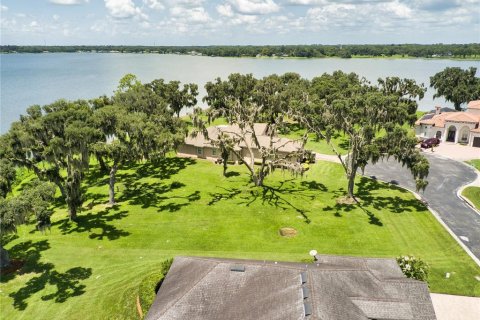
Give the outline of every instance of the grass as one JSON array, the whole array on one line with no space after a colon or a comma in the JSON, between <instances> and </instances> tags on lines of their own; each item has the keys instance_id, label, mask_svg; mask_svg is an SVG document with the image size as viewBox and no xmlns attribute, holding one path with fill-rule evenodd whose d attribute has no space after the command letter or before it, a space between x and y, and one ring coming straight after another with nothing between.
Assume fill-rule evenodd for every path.
<instances>
[{"instance_id":1,"label":"grass","mask_svg":"<svg viewBox=\"0 0 480 320\"><path fill-rule=\"evenodd\" d=\"M429 283L432 292L474 296L480 296L480 282L473 277L480 276L480 269L452 238L421 203L407 191L365 178L357 180L357 191L363 206L339 205L335 200L344 194L346 183L340 164L316 162L302 179L295 179L280 171L267 178L265 188L252 187L243 166L229 166L229 178L222 177L222 167L207 161L169 158L158 164L136 164L119 171L117 187L118 205L110 208L104 204L108 198L107 177L91 171L87 178L86 203L91 205L91 209L83 209L76 223L70 223L66 218L66 208L62 206L56 209L51 230L44 234L37 232L32 225L22 226L5 246L13 258L27 261L21 272L2 277L0 285L0 307L4 319L130 319L135 317L135 300L138 293L144 302L145 283L153 285L164 260L179 255L188 255L298 261L308 258L308 251L314 249L323 254L381 257L394 257L407 254L418 256L432 266ZM282 238L277 231L282 227L293 227L299 232L294 238ZM449 279L444 278L447 271L451 274Z\"/></svg>"},{"instance_id":2,"label":"grass","mask_svg":"<svg viewBox=\"0 0 480 320\"><path fill-rule=\"evenodd\" d=\"M317 139L315 134L311 133L308 138L305 148L321 154L335 155L332 149L327 142L323 139ZM332 143L341 155L344 155L348 153L349 142L348 137L342 133L338 133L331 139ZM297 124L293 123L288 126L289 131L284 134L279 135L293 140L302 138L305 133L305 129L300 128Z\"/></svg>"},{"instance_id":3,"label":"grass","mask_svg":"<svg viewBox=\"0 0 480 320\"><path fill-rule=\"evenodd\" d=\"M465 188L462 192L462 196L466 197L479 211L480 209L480 187L472 186ZM468 161L467 162L479 171L480 171L480 159L476 159Z\"/></svg>"},{"instance_id":4,"label":"grass","mask_svg":"<svg viewBox=\"0 0 480 320\"><path fill-rule=\"evenodd\" d=\"M469 199L472 204L479 210L480 210L480 187L470 186L468 187L467 187L462 191L462 195L468 199Z\"/></svg>"},{"instance_id":5,"label":"grass","mask_svg":"<svg viewBox=\"0 0 480 320\"><path fill-rule=\"evenodd\" d=\"M475 168L476 168L476 170L480 171L480 159L475 159L473 160L467 161L467 163L471 165Z\"/></svg>"}]
</instances>

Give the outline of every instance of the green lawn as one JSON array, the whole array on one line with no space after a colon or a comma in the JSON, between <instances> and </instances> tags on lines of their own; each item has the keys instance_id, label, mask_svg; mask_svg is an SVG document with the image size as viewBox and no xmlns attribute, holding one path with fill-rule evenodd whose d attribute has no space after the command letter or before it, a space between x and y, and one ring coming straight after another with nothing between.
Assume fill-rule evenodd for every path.
<instances>
[{"instance_id":1,"label":"green lawn","mask_svg":"<svg viewBox=\"0 0 480 320\"><path fill-rule=\"evenodd\" d=\"M462 191L462 195L470 200L477 209L480 210L480 187L470 186L469 186Z\"/></svg>"},{"instance_id":2,"label":"green lawn","mask_svg":"<svg viewBox=\"0 0 480 320\"><path fill-rule=\"evenodd\" d=\"M474 278L480 275L480 269L423 206L409 192L364 178L357 182L358 193L363 203L362 207L336 204L336 199L344 193L346 184L341 165L318 161L303 178L294 179L279 170L266 180L267 188L252 187L242 166L229 167L230 176L224 179L221 166L205 161L171 158L157 165L136 165L120 171L118 178L118 207L108 208L104 205L108 192L106 176L89 175L86 206L91 203L92 209L86 209L79 215L78 223L69 223L63 206L55 212L51 231L44 234L35 231L33 225L19 228L17 237L5 245L14 259L25 259L27 263L21 273L2 277L0 288L0 306L3 319L134 319L136 292L145 292L143 284L159 271L163 260L178 255L191 255L297 261L309 258L308 250L315 249L324 254L382 257L394 257L405 254L412 254L423 259L431 265L429 283L431 291L480 297L480 282ZM296 228L299 232L295 238L282 238L277 231L284 226ZM450 279L445 279L445 272L451 273Z\"/></svg>"},{"instance_id":3,"label":"green lawn","mask_svg":"<svg viewBox=\"0 0 480 320\"><path fill-rule=\"evenodd\" d=\"M466 188L462 191L462 195L470 200L479 211L480 209L480 187L471 186ZM476 160L471 160L466 162L468 163L474 167L479 171L480 171L480 159L474 159Z\"/></svg>"},{"instance_id":4,"label":"green lawn","mask_svg":"<svg viewBox=\"0 0 480 320\"><path fill-rule=\"evenodd\" d=\"M305 148L321 154L335 155L330 145L323 139L317 139L315 134L311 133L306 144ZM332 142L335 148L343 155L348 153L349 142L347 137L343 133L338 133L332 138ZM295 124L291 124L289 127L289 132L280 135L287 138L292 139L299 139L303 137L305 130L299 127Z\"/></svg>"},{"instance_id":5,"label":"green lawn","mask_svg":"<svg viewBox=\"0 0 480 320\"><path fill-rule=\"evenodd\" d=\"M480 171L480 159L476 159L472 160L466 162L468 163L474 167L479 171Z\"/></svg>"}]
</instances>

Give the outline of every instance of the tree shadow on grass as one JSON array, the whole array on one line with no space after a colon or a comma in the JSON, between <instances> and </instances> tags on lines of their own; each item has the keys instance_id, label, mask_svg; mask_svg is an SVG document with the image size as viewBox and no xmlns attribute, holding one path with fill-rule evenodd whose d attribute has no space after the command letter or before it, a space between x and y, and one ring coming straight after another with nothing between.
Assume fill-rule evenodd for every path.
<instances>
[{"instance_id":1,"label":"tree shadow on grass","mask_svg":"<svg viewBox=\"0 0 480 320\"><path fill-rule=\"evenodd\" d=\"M240 176L240 173L235 171L228 171L227 173L226 171L225 177L228 178L233 177Z\"/></svg>"},{"instance_id":2,"label":"tree shadow on grass","mask_svg":"<svg viewBox=\"0 0 480 320\"><path fill-rule=\"evenodd\" d=\"M347 213L357 208L363 211L368 217L369 223L378 226L383 226L383 224L379 218L372 212L367 208L365 203L363 202L363 198L360 198L360 203L345 203L339 200L346 196L347 192L344 188L339 188L338 190L332 191L332 199L336 201L336 204L333 206L328 206L323 208L323 211L333 211L335 217L339 217L339 218L343 217L342 213Z\"/></svg>"},{"instance_id":3,"label":"tree shadow on grass","mask_svg":"<svg viewBox=\"0 0 480 320\"><path fill-rule=\"evenodd\" d=\"M133 205L138 205L144 208L154 207L158 208L158 212L165 211L173 212L177 211L193 202L200 200L200 191L195 191L192 193L185 196L175 195L168 194L171 192L185 187L185 184L174 180L172 183L168 184L161 182L155 182L151 183L139 181L131 181L126 183L126 188L119 199L121 201L127 201Z\"/></svg>"},{"instance_id":4,"label":"tree shadow on grass","mask_svg":"<svg viewBox=\"0 0 480 320\"><path fill-rule=\"evenodd\" d=\"M52 300L59 303L65 302L68 298L81 295L85 292L85 285L81 284L81 280L84 280L91 276L92 272L91 268L75 267L70 269L63 273L56 271L53 264L40 261L42 252L50 249L49 241L45 240L34 242L30 240L17 244L8 250L9 254L12 259L25 261L23 267L18 271L1 276L1 282L5 283L13 279L20 274L28 274L33 273L37 275L28 280L23 287L16 291L9 294L13 301L13 307L19 310L24 310L28 305L26 300L34 294L44 289L48 285L56 286L56 291L52 292L41 297L43 301Z\"/></svg>"},{"instance_id":5,"label":"tree shadow on grass","mask_svg":"<svg viewBox=\"0 0 480 320\"><path fill-rule=\"evenodd\" d=\"M380 196L372 195L372 192L386 187L385 184L369 178L361 177L360 181L357 184L357 195L360 199L362 206L370 206L377 210L384 210L386 209L394 213L400 213L424 211L426 208L422 202L414 198L408 199L404 199L398 196ZM388 187L402 194L409 193L404 189L391 184Z\"/></svg>"},{"instance_id":6,"label":"tree shadow on grass","mask_svg":"<svg viewBox=\"0 0 480 320\"><path fill-rule=\"evenodd\" d=\"M24 286L17 291L9 294L9 297L13 298L14 302L13 303L14 308L20 310L25 310L28 305L26 300L34 294L45 289L47 285L56 286L56 291L52 293L44 295L40 298L44 301L53 300L57 303L62 303L72 297L82 295L85 291L86 286L81 284L81 280L85 280L91 276L92 272L91 268L76 267L69 269L64 273L54 270L54 264L43 264L44 269L40 275L32 278L26 282Z\"/></svg>"},{"instance_id":7,"label":"tree shadow on grass","mask_svg":"<svg viewBox=\"0 0 480 320\"><path fill-rule=\"evenodd\" d=\"M311 221L307 214L309 211L294 204L288 198L289 194L295 197L304 199L305 203L314 200L318 191L327 191L326 186L315 181L302 181L299 185L292 179L282 181L278 186L269 186L255 187L250 184L243 190L236 188L231 188L217 187L225 191L220 192L210 193L211 199L208 205L213 205L221 201L240 199L239 203L248 206L257 201L261 201L263 205L269 205L283 210L292 209L301 215L306 223L310 223Z\"/></svg>"},{"instance_id":8,"label":"tree shadow on grass","mask_svg":"<svg viewBox=\"0 0 480 320\"><path fill-rule=\"evenodd\" d=\"M128 211L124 210L120 211L118 207L116 206L107 208L103 211L96 213L90 213L83 215L79 215L76 220L77 221L72 222L67 219L58 221L53 224L58 226L62 234L81 233L89 232L89 239L95 239L102 240L106 238L109 240L115 240L123 237L130 236L129 232L120 229L108 223L113 221L122 219L128 215Z\"/></svg>"},{"instance_id":9,"label":"tree shadow on grass","mask_svg":"<svg viewBox=\"0 0 480 320\"><path fill-rule=\"evenodd\" d=\"M127 167L130 169L134 169L135 173L133 174L134 178L138 179L144 177L156 178L161 180L168 179L182 170L186 168L190 165L194 165L196 162L196 160L191 158L170 157L161 159L154 162L142 163L138 163L132 164Z\"/></svg>"},{"instance_id":10,"label":"tree shadow on grass","mask_svg":"<svg viewBox=\"0 0 480 320\"><path fill-rule=\"evenodd\" d=\"M1 283L5 283L15 278L17 274L30 273L40 273L47 269L46 263L40 263L41 252L48 250L50 246L47 240L35 242L28 240L15 245L11 248L7 250L10 258L12 261L15 260L21 261L24 263L22 268L20 270L10 273L1 276Z\"/></svg>"},{"instance_id":11,"label":"tree shadow on grass","mask_svg":"<svg viewBox=\"0 0 480 320\"><path fill-rule=\"evenodd\" d=\"M398 196L383 196L373 195L372 192L387 188L386 185L371 178L361 177L359 182L356 184L357 188L356 196L359 200L359 204L344 204L338 203L334 206L329 206L322 209L325 211L335 211L334 215L337 217L342 217L342 213L351 211L356 208L361 209L368 217L370 225L384 226L381 221L369 208L373 207L377 211L382 211L387 210L391 212L400 214L400 213L424 211L426 208L421 202L416 199L404 199ZM334 200L346 195L346 191L342 188L332 192L334 193ZM409 192L404 189L391 184L388 187L403 194Z\"/></svg>"},{"instance_id":12,"label":"tree shadow on grass","mask_svg":"<svg viewBox=\"0 0 480 320\"><path fill-rule=\"evenodd\" d=\"M118 201L127 201L133 205L138 205L143 208L156 207L159 212L164 211L175 212L188 205L193 202L200 200L200 191L197 190L190 194L184 196L168 194L171 192L186 187L183 183L176 181L170 183L166 183L162 180L170 178L188 166L196 163L195 159L185 158L166 158L154 163L142 164L137 164L133 166L135 173L127 173L119 175L119 179L125 187L120 196ZM149 177L149 182L143 181L145 177ZM159 181L151 182L152 178Z\"/></svg>"}]
</instances>

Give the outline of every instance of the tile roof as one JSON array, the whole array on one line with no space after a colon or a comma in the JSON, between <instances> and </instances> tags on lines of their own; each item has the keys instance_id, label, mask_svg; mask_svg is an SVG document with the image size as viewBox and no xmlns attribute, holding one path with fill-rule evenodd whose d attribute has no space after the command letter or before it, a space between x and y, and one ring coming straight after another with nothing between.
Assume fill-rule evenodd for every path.
<instances>
[{"instance_id":1,"label":"tile roof","mask_svg":"<svg viewBox=\"0 0 480 320\"><path fill-rule=\"evenodd\" d=\"M480 123L480 115L478 115L466 112L446 112L438 115L432 114L426 114L421 118L415 122L416 125L420 125L422 124L427 125L431 125L442 128L445 127L445 122L457 122Z\"/></svg>"},{"instance_id":2,"label":"tile roof","mask_svg":"<svg viewBox=\"0 0 480 320\"><path fill-rule=\"evenodd\" d=\"M420 119L415 122L416 125L424 124L427 125L433 125L437 127L444 127L445 125L445 119L448 115L452 114L448 112L444 113L442 113L438 115L433 114L427 114L425 115Z\"/></svg>"},{"instance_id":3,"label":"tile roof","mask_svg":"<svg viewBox=\"0 0 480 320\"><path fill-rule=\"evenodd\" d=\"M467 113L468 112L460 112L456 113L452 113L448 115L445 119L445 121L452 122L465 122L476 123L480 122L480 116Z\"/></svg>"},{"instance_id":4,"label":"tile roof","mask_svg":"<svg viewBox=\"0 0 480 320\"><path fill-rule=\"evenodd\" d=\"M348 319L353 320L382 319L427 320L436 318L426 283L406 278L402 273L394 259L382 259L330 256L319 255L315 264L191 257L176 257L145 319L150 320L203 319L213 320L228 319L266 319L270 320L315 319ZM232 271L232 266L244 266L244 272ZM304 311L311 308L311 316L306 316ZM302 272L306 283L302 283Z\"/></svg>"},{"instance_id":5,"label":"tile roof","mask_svg":"<svg viewBox=\"0 0 480 320\"><path fill-rule=\"evenodd\" d=\"M470 101L467 106L467 109L480 109L480 100L473 100L475 101Z\"/></svg>"}]
</instances>

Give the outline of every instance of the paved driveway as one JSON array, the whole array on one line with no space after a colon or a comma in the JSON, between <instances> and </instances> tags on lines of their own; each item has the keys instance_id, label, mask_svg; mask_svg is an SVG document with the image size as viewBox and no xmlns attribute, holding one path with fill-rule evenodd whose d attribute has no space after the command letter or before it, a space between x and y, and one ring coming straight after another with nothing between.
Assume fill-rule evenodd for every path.
<instances>
[{"instance_id":1,"label":"paved driveway","mask_svg":"<svg viewBox=\"0 0 480 320\"><path fill-rule=\"evenodd\" d=\"M470 167L456 161L432 155L425 154L430 163L430 169L428 178L429 184L423 193L419 194L428 202L429 206L439 214L441 218L449 227L473 253L480 260L480 215L457 197L457 190L463 186L475 180L477 176L475 171ZM411 190L415 190L415 182L411 174L408 169L404 168L393 160L376 163L376 165L367 165L365 172L365 176L375 176L379 179L389 182L394 179L398 184Z\"/></svg>"}]
</instances>

